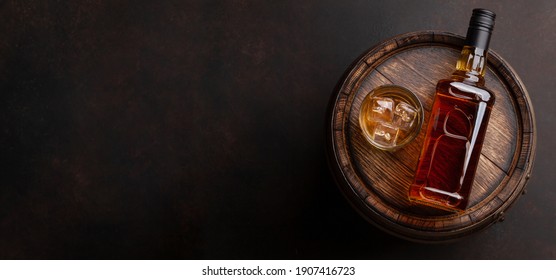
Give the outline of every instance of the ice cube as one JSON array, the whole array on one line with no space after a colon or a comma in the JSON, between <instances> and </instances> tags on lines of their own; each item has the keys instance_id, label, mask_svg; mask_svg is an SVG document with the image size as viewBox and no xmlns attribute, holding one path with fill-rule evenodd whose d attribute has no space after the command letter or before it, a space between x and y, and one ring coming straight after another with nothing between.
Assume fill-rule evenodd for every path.
<instances>
[{"instance_id":1,"label":"ice cube","mask_svg":"<svg viewBox=\"0 0 556 280\"><path fill-rule=\"evenodd\" d=\"M396 127L388 123L384 123L380 122L376 124L373 134L373 140L377 143L384 146L388 147L393 146L397 143L396 142L398 135L399 129Z\"/></svg>"},{"instance_id":2,"label":"ice cube","mask_svg":"<svg viewBox=\"0 0 556 280\"><path fill-rule=\"evenodd\" d=\"M371 118L370 121L392 122L393 116L392 112L393 108L394 102L392 98L384 97L373 97L372 100L372 108L371 106L372 111L370 115Z\"/></svg>"},{"instance_id":3,"label":"ice cube","mask_svg":"<svg viewBox=\"0 0 556 280\"><path fill-rule=\"evenodd\" d=\"M394 112L393 120L393 124L401 129L406 131L411 130L416 118L417 114L417 109L411 105L402 101L400 101L396 106Z\"/></svg>"}]
</instances>

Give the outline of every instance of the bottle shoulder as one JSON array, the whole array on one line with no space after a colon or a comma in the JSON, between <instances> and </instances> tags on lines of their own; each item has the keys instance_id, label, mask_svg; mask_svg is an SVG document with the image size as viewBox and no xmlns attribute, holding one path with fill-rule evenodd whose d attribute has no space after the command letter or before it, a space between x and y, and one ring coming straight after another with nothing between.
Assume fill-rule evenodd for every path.
<instances>
[{"instance_id":1,"label":"bottle shoulder","mask_svg":"<svg viewBox=\"0 0 556 280\"><path fill-rule=\"evenodd\" d=\"M437 93L440 94L476 101L478 102L481 101L485 102L491 105L495 103L495 95L492 91L487 88L483 86L475 85L466 83L462 81L454 79L446 79L438 81L436 89Z\"/></svg>"}]
</instances>

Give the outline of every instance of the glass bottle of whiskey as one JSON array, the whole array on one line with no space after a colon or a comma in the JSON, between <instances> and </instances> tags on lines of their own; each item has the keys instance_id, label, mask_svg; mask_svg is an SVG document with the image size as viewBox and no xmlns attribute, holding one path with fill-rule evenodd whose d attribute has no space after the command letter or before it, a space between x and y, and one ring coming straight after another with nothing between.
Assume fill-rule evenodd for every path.
<instances>
[{"instance_id":1,"label":"glass bottle of whiskey","mask_svg":"<svg viewBox=\"0 0 556 280\"><path fill-rule=\"evenodd\" d=\"M492 107L495 101L495 97L493 93L484 87L484 77L487 67L487 55L491 34L494 26L495 14L491 11L483 9L474 9L470 22L464 46L451 78L442 80L437 83L436 92L414 180L409 191L409 199L413 202L456 212L464 210L467 206L471 189L478 164Z\"/></svg>"}]
</instances>

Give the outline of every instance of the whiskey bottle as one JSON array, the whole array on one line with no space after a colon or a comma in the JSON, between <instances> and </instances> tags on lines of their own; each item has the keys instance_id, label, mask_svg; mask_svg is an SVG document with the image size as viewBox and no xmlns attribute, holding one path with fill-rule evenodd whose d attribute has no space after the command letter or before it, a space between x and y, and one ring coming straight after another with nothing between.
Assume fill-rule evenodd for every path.
<instances>
[{"instance_id":1,"label":"whiskey bottle","mask_svg":"<svg viewBox=\"0 0 556 280\"><path fill-rule=\"evenodd\" d=\"M414 179L409 191L409 199L413 202L452 211L463 211L467 206L471 189L478 164L489 119L495 100L494 94L484 87L484 77L487 67L487 55L491 34L494 26L495 14L491 11L484 9L474 9L472 15L463 49L457 62L455 71L449 79L440 80L437 84L435 97L428 124L425 138Z\"/></svg>"}]
</instances>

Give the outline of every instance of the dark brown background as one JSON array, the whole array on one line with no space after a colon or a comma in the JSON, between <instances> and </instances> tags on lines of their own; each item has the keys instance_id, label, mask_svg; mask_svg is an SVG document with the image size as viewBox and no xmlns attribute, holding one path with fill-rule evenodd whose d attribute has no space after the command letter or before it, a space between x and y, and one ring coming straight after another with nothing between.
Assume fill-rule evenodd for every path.
<instances>
[{"instance_id":1,"label":"dark brown background","mask_svg":"<svg viewBox=\"0 0 556 280\"><path fill-rule=\"evenodd\" d=\"M162 1L4 1L0 3L0 258L165 258L235 258L434 259L556 258L556 165L554 124L556 101L556 50L556 3L552 1L512 1L479 3L475 1L284 1ZM346 202L334 184L328 170L324 150L324 120L327 103L335 85L351 62L367 49L388 37L411 31L434 29L464 34L473 7L489 7L499 14L491 46L515 68L528 88L536 112L538 133L537 160L527 193L508 211L506 221L454 244L430 245L415 244L392 237L366 223Z\"/></svg>"}]
</instances>

